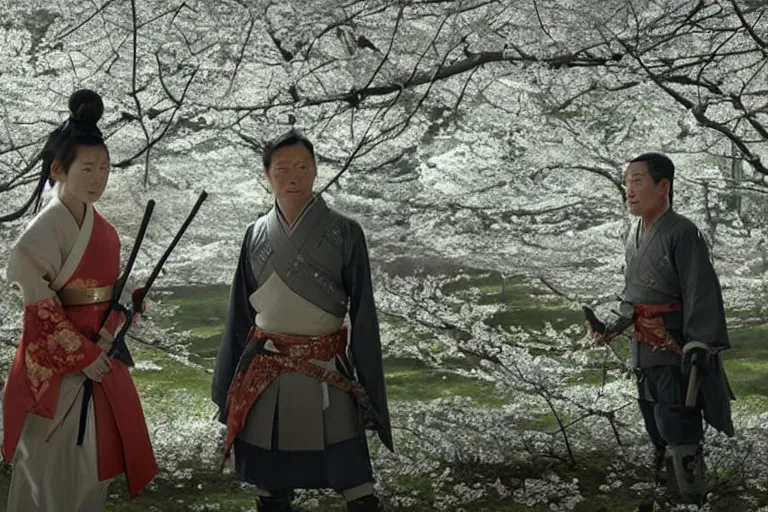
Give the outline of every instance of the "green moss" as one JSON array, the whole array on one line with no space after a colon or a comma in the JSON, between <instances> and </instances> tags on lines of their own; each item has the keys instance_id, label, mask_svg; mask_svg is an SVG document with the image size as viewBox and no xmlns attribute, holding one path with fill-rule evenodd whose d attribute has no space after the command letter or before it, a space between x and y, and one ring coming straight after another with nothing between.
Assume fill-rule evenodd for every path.
<instances>
[{"instance_id":1,"label":"green moss","mask_svg":"<svg viewBox=\"0 0 768 512\"><path fill-rule=\"evenodd\" d=\"M529 430L551 433L558 431L560 427L554 415L550 412L546 413L541 413L519 421L515 425L515 427L520 430ZM560 417L564 424L568 424L570 418L566 415L561 414Z\"/></svg>"},{"instance_id":2,"label":"green moss","mask_svg":"<svg viewBox=\"0 0 768 512\"><path fill-rule=\"evenodd\" d=\"M162 294L161 302L178 308L173 318L160 320L162 324L196 332L202 335L208 336L220 332L226 318L228 310L229 287L220 285L206 285L204 286L172 287L159 290Z\"/></svg>"},{"instance_id":3,"label":"green moss","mask_svg":"<svg viewBox=\"0 0 768 512\"><path fill-rule=\"evenodd\" d=\"M602 385L603 383L604 370L601 368L597 368L593 369L587 369L568 379L569 384L587 385L596 386ZM606 383L611 377L606 375Z\"/></svg>"},{"instance_id":4,"label":"green moss","mask_svg":"<svg viewBox=\"0 0 768 512\"><path fill-rule=\"evenodd\" d=\"M158 320L159 325L168 328L189 332L192 337L187 349L191 354L190 360L209 369L213 368L221 339L228 309L229 287L220 285L210 285L206 286L173 287L160 290L166 294L161 302L178 308L172 318Z\"/></svg>"},{"instance_id":5,"label":"green moss","mask_svg":"<svg viewBox=\"0 0 768 512\"><path fill-rule=\"evenodd\" d=\"M436 498L431 478L425 475L414 476L410 475L395 475L388 483L389 490L393 493L405 495L412 495L416 493L420 499L430 503Z\"/></svg>"},{"instance_id":6,"label":"green moss","mask_svg":"<svg viewBox=\"0 0 768 512\"><path fill-rule=\"evenodd\" d=\"M135 361L147 361L157 364L163 370L134 370L132 373L135 384L143 400L166 400L174 398L175 394L181 391L187 392L196 397L207 399L210 397L211 376L198 368L184 364L172 358L166 353L156 348L135 345L132 349Z\"/></svg>"},{"instance_id":7,"label":"green moss","mask_svg":"<svg viewBox=\"0 0 768 512\"><path fill-rule=\"evenodd\" d=\"M110 499L104 512L133 512L153 510L162 511L189 511L193 505L218 504L220 508L216 509L222 512L252 510L255 506L255 494L252 490L243 488L234 474L227 475L211 472L198 472L192 474L191 478L177 481L169 479L167 474L156 478L145 492L133 501L129 499L124 479L119 479L110 486Z\"/></svg>"},{"instance_id":8,"label":"green moss","mask_svg":"<svg viewBox=\"0 0 768 512\"><path fill-rule=\"evenodd\" d=\"M507 328L514 326L530 329L541 329L545 324L550 323L553 327L561 329L566 328L574 324L583 323L583 315L579 312L573 311L560 307L544 307L534 308L516 307L512 305L510 310L500 311L494 314L487 322L490 326L496 327Z\"/></svg>"},{"instance_id":9,"label":"green moss","mask_svg":"<svg viewBox=\"0 0 768 512\"><path fill-rule=\"evenodd\" d=\"M741 329L730 332L732 348L722 353L725 368L731 385L737 397L757 396L768 397L768 326L763 325Z\"/></svg>"},{"instance_id":10,"label":"green moss","mask_svg":"<svg viewBox=\"0 0 768 512\"><path fill-rule=\"evenodd\" d=\"M397 401L429 401L441 398L447 402L453 397L460 396L472 398L482 405L495 407L511 402L510 398L497 391L492 383L460 376L451 372L426 368L421 362L414 360L401 359L385 361L385 375L388 395L389 399Z\"/></svg>"},{"instance_id":11,"label":"green moss","mask_svg":"<svg viewBox=\"0 0 768 512\"><path fill-rule=\"evenodd\" d=\"M442 288L444 293L462 294L473 288L477 289L480 293L478 304L504 304L507 308L495 314L486 322L491 326L505 328L514 326L532 329L541 329L546 323L550 323L557 328L565 328L571 325L584 323L582 311L572 309L566 302L545 297L544 293L535 289L521 277L502 278L501 275L493 273L485 276L459 279L445 284Z\"/></svg>"}]
</instances>

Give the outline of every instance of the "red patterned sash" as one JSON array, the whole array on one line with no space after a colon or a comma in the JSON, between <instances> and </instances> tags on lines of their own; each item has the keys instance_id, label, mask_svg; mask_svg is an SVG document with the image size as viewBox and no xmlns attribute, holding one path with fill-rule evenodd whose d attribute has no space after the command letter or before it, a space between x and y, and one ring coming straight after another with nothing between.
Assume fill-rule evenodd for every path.
<instances>
[{"instance_id":1,"label":"red patterned sash","mask_svg":"<svg viewBox=\"0 0 768 512\"><path fill-rule=\"evenodd\" d=\"M234 440L245 424L247 416L253 404L266 389L282 372L295 372L334 386L359 397L361 390L359 385L338 372L325 369L310 362L310 360L328 361L338 355L344 357L346 352L347 336L347 327L327 335L315 337L269 333L253 327L249 333L244 353L240 361L228 393L227 408L227 434L224 457L221 464L228 458ZM259 345L264 342L272 344L267 348L259 351Z\"/></svg>"},{"instance_id":2,"label":"red patterned sash","mask_svg":"<svg viewBox=\"0 0 768 512\"><path fill-rule=\"evenodd\" d=\"M665 327L662 315L675 312L680 312L682 309L682 304L678 301L665 304L634 304L635 315L634 330L634 338L639 342L648 344L659 350L670 350L678 354L682 355L682 349L680 345L669 333Z\"/></svg>"}]
</instances>

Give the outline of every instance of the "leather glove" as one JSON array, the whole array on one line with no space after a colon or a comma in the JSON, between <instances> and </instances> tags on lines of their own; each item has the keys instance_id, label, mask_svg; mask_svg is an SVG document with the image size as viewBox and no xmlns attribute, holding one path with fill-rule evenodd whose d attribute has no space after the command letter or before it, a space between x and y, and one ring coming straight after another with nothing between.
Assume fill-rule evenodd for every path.
<instances>
[{"instance_id":1,"label":"leather glove","mask_svg":"<svg viewBox=\"0 0 768 512\"><path fill-rule=\"evenodd\" d=\"M701 342L687 342L683 348L682 370L684 375L688 376L690 373L693 366L697 366L698 376L707 371L709 365L711 353L709 346Z\"/></svg>"},{"instance_id":2,"label":"leather glove","mask_svg":"<svg viewBox=\"0 0 768 512\"><path fill-rule=\"evenodd\" d=\"M634 316L626 317L615 311L611 311L618 316L613 321L606 325L598 319L591 308L584 306L582 308L585 314L592 336L604 342L610 342L616 336L621 333L634 323Z\"/></svg>"},{"instance_id":3,"label":"leather glove","mask_svg":"<svg viewBox=\"0 0 768 512\"><path fill-rule=\"evenodd\" d=\"M618 334L623 333L626 329L634 324L634 315L627 317L622 316L616 311L612 310L613 313L617 315L616 319L615 319L610 323L606 326L606 331Z\"/></svg>"}]
</instances>

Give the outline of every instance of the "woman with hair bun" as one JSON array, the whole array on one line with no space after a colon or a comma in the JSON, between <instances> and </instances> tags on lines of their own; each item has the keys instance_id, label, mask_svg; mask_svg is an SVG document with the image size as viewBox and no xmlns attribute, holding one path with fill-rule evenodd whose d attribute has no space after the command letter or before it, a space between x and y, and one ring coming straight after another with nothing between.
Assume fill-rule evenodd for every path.
<instances>
[{"instance_id":1,"label":"woman with hair bun","mask_svg":"<svg viewBox=\"0 0 768 512\"><path fill-rule=\"evenodd\" d=\"M69 99L70 118L51 133L42 152L42 176L21 214L34 204L37 210L45 183L56 183L56 193L44 209L34 217L13 247L7 271L8 281L20 287L24 304L23 334L4 391L3 410L4 434L1 454L14 465L6 510L22 512L90 512L103 510L110 481L125 472L131 496L136 496L158 472L138 395L126 364L107 356L115 331L124 318L115 311L104 321L120 269L120 242L115 228L92 207L107 186L110 166L109 153L97 124L104 110L100 95L90 90L78 90Z\"/></svg>"}]
</instances>

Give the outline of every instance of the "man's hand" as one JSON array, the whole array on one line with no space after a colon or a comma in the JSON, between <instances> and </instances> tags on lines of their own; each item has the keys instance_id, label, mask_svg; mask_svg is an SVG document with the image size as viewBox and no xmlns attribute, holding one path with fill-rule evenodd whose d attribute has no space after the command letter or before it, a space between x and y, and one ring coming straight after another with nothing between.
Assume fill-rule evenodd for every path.
<instances>
[{"instance_id":1,"label":"man's hand","mask_svg":"<svg viewBox=\"0 0 768 512\"><path fill-rule=\"evenodd\" d=\"M698 375L700 376L707 371L709 365L711 352L708 345L701 342L688 342L683 348L682 370L684 375L688 376L694 366L697 367Z\"/></svg>"},{"instance_id":2,"label":"man's hand","mask_svg":"<svg viewBox=\"0 0 768 512\"><path fill-rule=\"evenodd\" d=\"M609 331L599 332L595 330L588 324L589 329L590 331L590 335L596 340L601 343L608 344L617 336L618 332Z\"/></svg>"},{"instance_id":3,"label":"man's hand","mask_svg":"<svg viewBox=\"0 0 768 512\"><path fill-rule=\"evenodd\" d=\"M583 309L591 336L600 342L605 343L609 343L619 334L623 333L627 328L633 324L635 318L622 316L618 311L611 310L617 317L614 321L607 325L600 321L596 316L591 308L583 306Z\"/></svg>"},{"instance_id":4,"label":"man's hand","mask_svg":"<svg viewBox=\"0 0 768 512\"><path fill-rule=\"evenodd\" d=\"M599 320L592 309L584 305L582 308L587 321L586 324L591 336L601 343L609 343L617 334L606 327L604 323Z\"/></svg>"}]
</instances>

